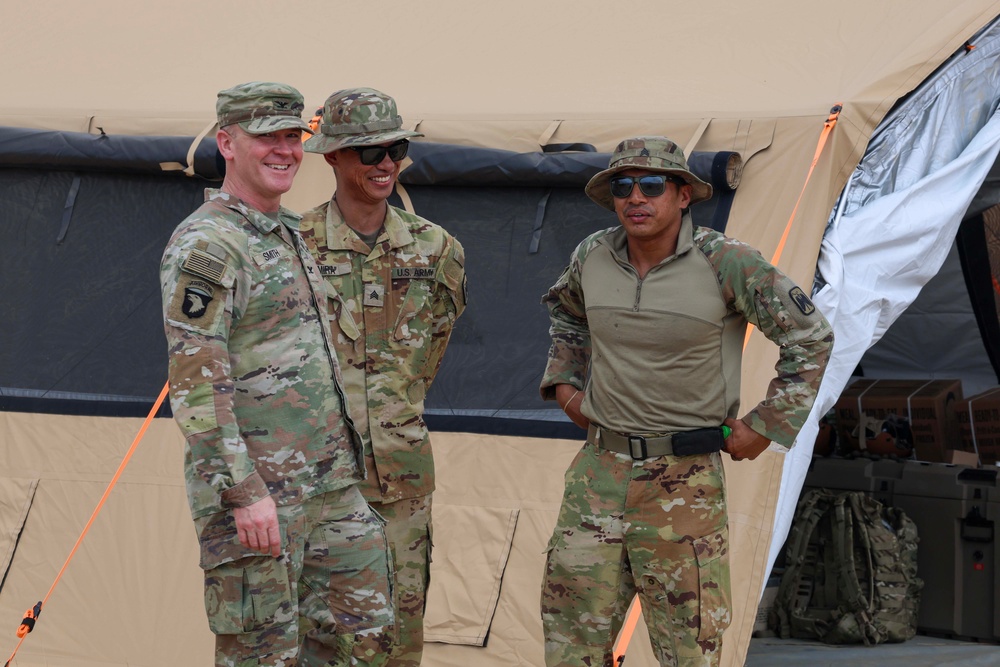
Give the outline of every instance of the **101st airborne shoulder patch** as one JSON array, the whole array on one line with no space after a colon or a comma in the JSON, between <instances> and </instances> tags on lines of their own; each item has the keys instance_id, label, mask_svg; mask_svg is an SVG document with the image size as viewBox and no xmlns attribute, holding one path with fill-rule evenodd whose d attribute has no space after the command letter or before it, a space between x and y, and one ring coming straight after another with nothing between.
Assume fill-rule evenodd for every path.
<instances>
[{"instance_id":1,"label":"101st airborne shoulder patch","mask_svg":"<svg viewBox=\"0 0 1000 667\"><path fill-rule=\"evenodd\" d=\"M214 336L221 324L224 306L226 301L224 294L216 294L222 287L225 274L228 268L223 250L210 244L206 249L197 248L191 249L181 266L168 311L168 319L191 330Z\"/></svg>"},{"instance_id":2,"label":"101st airborne shoulder patch","mask_svg":"<svg viewBox=\"0 0 1000 667\"><path fill-rule=\"evenodd\" d=\"M181 307L181 312L190 319L198 319L205 315L208 311L210 305L214 298L214 287L209 283L202 280L192 279L184 289L184 295Z\"/></svg>"},{"instance_id":3,"label":"101st airborne shoulder patch","mask_svg":"<svg viewBox=\"0 0 1000 667\"><path fill-rule=\"evenodd\" d=\"M789 297L802 313L807 316L811 315L817 310L809 298L800 287L796 286L789 291Z\"/></svg>"}]
</instances>

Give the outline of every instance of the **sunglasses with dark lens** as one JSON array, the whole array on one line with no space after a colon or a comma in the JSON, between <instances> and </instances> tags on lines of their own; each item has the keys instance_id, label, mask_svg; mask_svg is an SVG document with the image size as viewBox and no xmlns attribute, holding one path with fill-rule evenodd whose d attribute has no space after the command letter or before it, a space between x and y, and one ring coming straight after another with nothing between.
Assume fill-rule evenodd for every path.
<instances>
[{"instance_id":1,"label":"sunglasses with dark lens","mask_svg":"<svg viewBox=\"0 0 1000 667\"><path fill-rule=\"evenodd\" d=\"M392 161L397 162L405 158L408 151L409 141L406 139L401 139L387 146L351 146L350 149L358 153L359 157L361 163L368 166L376 165L383 161L387 153Z\"/></svg>"},{"instance_id":2,"label":"sunglasses with dark lens","mask_svg":"<svg viewBox=\"0 0 1000 667\"><path fill-rule=\"evenodd\" d=\"M610 191L613 197L618 198L628 197L632 191L634 184L638 183L641 193L648 197L654 197L664 194L666 181L682 186L686 183L683 179L665 174L648 174L641 176L615 176L610 179Z\"/></svg>"}]
</instances>

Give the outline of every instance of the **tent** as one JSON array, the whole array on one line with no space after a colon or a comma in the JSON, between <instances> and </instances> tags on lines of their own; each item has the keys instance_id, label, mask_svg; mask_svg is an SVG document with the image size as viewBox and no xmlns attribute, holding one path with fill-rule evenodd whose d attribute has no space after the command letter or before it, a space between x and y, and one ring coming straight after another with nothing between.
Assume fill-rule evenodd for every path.
<instances>
[{"instance_id":1,"label":"tent","mask_svg":"<svg viewBox=\"0 0 1000 667\"><path fill-rule=\"evenodd\" d=\"M236 82L269 78L295 84L315 108L336 88L367 84L395 95L406 123L427 135L398 201L454 229L468 249L471 299L428 402L439 476L434 509L436 555L425 663L432 667L541 664L541 632L537 609L543 550L558 509L563 472L581 436L536 395L546 341L538 299L583 235L614 221L581 198L579 182L559 176L610 151L623 136L664 133L710 160L736 152L742 167L731 201L715 202L710 220L723 210L726 232L757 247L804 286L818 277L815 299L834 322L839 342L814 417L832 404L860 361L870 376L879 361L862 359L943 263L963 220L989 209L996 153L997 49L992 30L1000 2L957 1L945 14L935 2L849 0L826 8L784 0L675 6L649 0L513 2L472 7L456 0L368 5L302 0L277 5L257 0L138 5L120 0L93 0L84 8L67 0L42 0L29 7L0 3L3 96L0 102L0 233L4 246L0 382L0 622L10 622L10 644L24 610L46 594L166 378L155 269L165 238L219 175L219 162L200 135L211 124L215 92ZM194 536L184 500L180 434L170 418L153 422L13 664L53 666L205 664L212 648L203 613ZM724 665L742 665L766 573L787 528L816 431L814 418L789 455L769 451L756 461L729 464L735 615L726 637ZM773 346L754 333L745 358L742 395L747 406L760 400L777 356ZM326 199L334 187L323 161L310 155L285 203L299 211ZM529 171L462 183L463 166L503 157ZM626 665L652 664L640 633L630 646ZM840 115L812 169L824 123L836 104ZM982 386L995 380L981 373L967 375ZM969 348L987 357L987 338ZM944 364L934 374L959 372Z\"/></svg>"}]
</instances>

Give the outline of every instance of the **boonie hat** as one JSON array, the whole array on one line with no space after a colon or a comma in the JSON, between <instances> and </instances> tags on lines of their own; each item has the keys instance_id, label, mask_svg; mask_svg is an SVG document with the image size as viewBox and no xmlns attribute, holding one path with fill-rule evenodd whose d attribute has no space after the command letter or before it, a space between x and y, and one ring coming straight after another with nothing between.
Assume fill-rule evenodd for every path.
<instances>
[{"instance_id":1,"label":"boonie hat","mask_svg":"<svg viewBox=\"0 0 1000 667\"><path fill-rule=\"evenodd\" d=\"M236 124L248 133L257 135L285 129L299 129L311 133L308 123L300 117L304 108L303 97L298 90L287 84L271 82L248 82L219 92L216 107L219 127Z\"/></svg>"},{"instance_id":2,"label":"boonie hat","mask_svg":"<svg viewBox=\"0 0 1000 667\"><path fill-rule=\"evenodd\" d=\"M382 144L405 138L424 136L420 133L402 129L402 119L399 115L395 101L392 97L372 88L352 88L335 92L325 102L321 116L319 130L303 144L304 151L326 154L346 147Z\"/></svg>"},{"instance_id":3,"label":"boonie hat","mask_svg":"<svg viewBox=\"0 0 1000 667\"><path fill-rule=\"evenodd\" d=\"M596 174L589 182L585 189L586 194L596 203L610 210L614 210L614 200L610 191L610 179L616 174L622 171L635 168L660 173L667 173L681 178L692 187L691 205L711 198L713 190L712 186L701 179L690 171L682 149L670 139L660 136L645 136L627 139L618 144L610 159L609 168Z\"/></svg>"}]
</instances>

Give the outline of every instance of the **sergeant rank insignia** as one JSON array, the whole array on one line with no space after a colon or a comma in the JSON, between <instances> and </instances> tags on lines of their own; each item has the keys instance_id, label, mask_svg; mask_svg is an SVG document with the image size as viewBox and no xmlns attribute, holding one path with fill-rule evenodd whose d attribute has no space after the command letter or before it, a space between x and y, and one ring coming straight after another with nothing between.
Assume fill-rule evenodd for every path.
<instances>
[{"instance_id":1,"label":"sergeant rank insignia","mask_svg":"<svg viewBox=\"0 0 1000 667\"><path fill-rule=\"evenodd\" d=\"M381 307L384 305L384 296L385 288L383 285L375 284L364 284L364 290L363 303L366 306Z\"/></svg>"}]
</instances>

